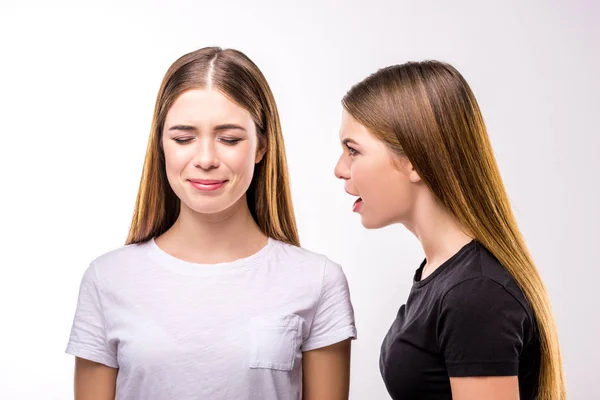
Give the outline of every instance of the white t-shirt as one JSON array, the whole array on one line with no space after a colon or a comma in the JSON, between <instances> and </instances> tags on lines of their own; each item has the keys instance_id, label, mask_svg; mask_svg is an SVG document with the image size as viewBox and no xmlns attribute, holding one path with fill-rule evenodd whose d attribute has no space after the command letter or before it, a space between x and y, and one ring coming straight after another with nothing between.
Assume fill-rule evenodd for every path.
<instances>
[{"instance_id":1,"label":"white t-shirt","mask_svg":"<svg viewBox=\"0 0 600 400\"><path fill-rule=\"evenodd\" d=\"M83 277L67 353L119 369L116 390L116 400L260 399L297 400L302 399L302 352L330 345L356 336L353 311L346 278L340 266L323 256L270 238L268 244L255 255L228 263L202 265L182 261L161 250L153 240L140 244L126 246L101 256L92 262Z\"/></svg>"}]
</instances>

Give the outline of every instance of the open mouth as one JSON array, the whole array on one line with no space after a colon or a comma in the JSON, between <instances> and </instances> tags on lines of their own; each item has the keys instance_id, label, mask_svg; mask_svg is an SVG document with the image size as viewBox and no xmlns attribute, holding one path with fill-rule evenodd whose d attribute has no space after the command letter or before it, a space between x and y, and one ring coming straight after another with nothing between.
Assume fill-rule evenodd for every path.
<instances>
[{"instance_id":1,"label":"open mouth","mask_svg":"<svg viewBox=\"0 0 600 400\"><path fill-rule=\"evenodd\" d=\"M363 202L362 198L360 197L354 202L353 207L353 212L358 212L362 208Z\"/></svg>"}]
</instances>

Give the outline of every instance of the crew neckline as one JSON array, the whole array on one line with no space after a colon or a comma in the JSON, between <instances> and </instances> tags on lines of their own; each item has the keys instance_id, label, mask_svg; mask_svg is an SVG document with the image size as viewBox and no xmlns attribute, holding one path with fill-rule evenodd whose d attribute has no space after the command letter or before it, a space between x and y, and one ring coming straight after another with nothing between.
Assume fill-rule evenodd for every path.
<instances>
[{"instance_id":1,"label":"crew neckline","mask_svg":"<svg viewBox=\"0 0 600 400\"><path fill-rule=\"evenodd\" d=\"M234 270L252 267L262 260L264 257L276 243L277 241L269 237L266 245L252 255L229 262L216 263L212 264L204 264L191 262L180 259L166 252L157 245L154 237L146 243L148 256L163 267L172 271L189 275L212 275Z\"/></svg>"},{"instance_id":2,"label":"crew neckline","mask_svg":"<svg viewBox=\"0 0 600 400\"><path fill-rule=\"evenodd\" d=\"M424 279L417 280L417 278L421 276L425 265L426 265L427 259L424 259L419 267L415 272L413 280L413 286L416 288L422 287L433 280L445 270L449 265L453 263L463 254L470 249L476 247L477 240L473 239L462 247L462 248L443 263L434 271L428 276Z\"/></svg>"}]
</instances>

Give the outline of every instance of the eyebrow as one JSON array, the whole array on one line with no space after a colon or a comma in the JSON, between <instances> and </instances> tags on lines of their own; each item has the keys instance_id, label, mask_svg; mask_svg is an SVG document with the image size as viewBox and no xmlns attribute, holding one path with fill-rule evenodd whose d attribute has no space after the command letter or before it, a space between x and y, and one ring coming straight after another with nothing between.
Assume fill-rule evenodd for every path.
<instances>
[{"instance_id":1,"label":"eyebrow","mask_svg":"<svg viewBox=\"0 0 600 400\"><path fill-rule=\"evenodd\" d=\"M214 127L214 131L237 130L247 131L246 130L246 129L239 125L235 124L222 124ZM189 125L184 125L178 124L180 125L175 125L169 128L169 131L187 131L185 132L193 131L197 131L196 127Z\"/></svg>"},{"instance_id":2,"label":"eyebrow","mask_svg":"<svg viewBox=\"0 0 600 400\"><path fill-rule=\"evenodd\" d=\"M169 131L194 131L197 129L193 126L187 125L175 125L171 127L170 126Z\"/></svg>"},{"instance_id":3,"label":"eyebrow","mask_svg":"<svg viewBox=\"0 0 600 400\"><path fill-rule=\"evenodd\" d=\"M246 131L246 129L239 125L235 124L221 124L223 125L218 125L214 127L215 132L216 131L231 130L239 130Z\"/></svg>"},{"instance_id":4,"label":"eyebrow","mask_svg":"<svg viewBox=\"0 0 600 400\"><path fill-rule=\"evenodd\" d=\"M346 138L342 140L342 144L345 145L349 144L347 143L351 143L357 145L359 144L353 140L349 138Z\"/></svg>"}]
</instances>

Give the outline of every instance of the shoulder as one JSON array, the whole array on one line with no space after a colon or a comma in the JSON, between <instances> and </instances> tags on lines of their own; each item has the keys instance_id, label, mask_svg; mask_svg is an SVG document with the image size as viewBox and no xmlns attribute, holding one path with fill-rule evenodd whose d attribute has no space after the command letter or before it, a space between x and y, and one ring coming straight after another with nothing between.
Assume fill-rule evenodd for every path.
<instances>
[{"instance_id":1,"label":"shoulder","mask_svg":"<svg viewBox=\"0 0 600 400\"><path fill-rule=\"evenodd\" d=\"M463 280L455 284L443 293L441 300L442 307L454 309L458 308L465 311L480 309L485 309L491 306L495 308L499 305L507 302L517 304L524 309L520 299L516 298L509 290L496 280L487 276L478 276Z\"/></svg>"},{"instance_id":2,"label":"shoulder","mask_svg":"<svg viewBox=\"0 0 600 400\"><path fill-rule=\"evenodd\" d=\"M318 289L319 292L333 286L346 286L347 282L346 277L341 265L322 254L307 249L276 241L276 245L272 251L271 260L276 266L275 270L284 276L289 279L293 279L297 286L302 282Z\"/></svg>"},{"instance_id":3,"label":"shoulder","mask_svg":"<svg viewBox=\"0 0 600 400\"><path fill-rule=\"evenodd\" d=\"M477 242L471 242L452 262L436 279L436 283L432 289L436 292L436 297L443 308L459 308L464 311L485 307L491 307L498 308L500 304L514 303L514 308L519 308L526 314L529 320L534 321L533 313L529 304L515 279L495 256L481 244Z\"/></svg>"},{"instance_id":4,"label":"shoulder","mask_svg":"<svg viewBox=\"0 0 600 400\"><path fill-rule=\"evenodd\" d=\"M327 257L326 255L303 248L278 241L277 240L273 253L274 261L280 263L283 268L294 270L298 270L304 273L313 273L321 275L328 270L341 271L341 266Z\"/></svg>"},{"instance_id":5,"label":"shoulder","mask_svg":"<svg viewBox=\"0 0 600 400\"><path fill-rule=\"evenodd\" d=\"M92 259L88 268L88 274L93 273L97 278L99 282L110 280L121 277L129 271L134 273L133 269L140 264L140 260L146 255L149 244L149 242L128 245L113 249Z\"/></svg>"},{"instance_id":6,"label":"shoulder","mask_svg":"<svg viewBox=\"0 0 600 400\"><path fill-rule=\"evenodd\" d=\"M450 294L464 293L467 297L472 299L476 296L485 296L495 293L499 295L508 295L514 298L520 303L525 303L525 298L514 278L496 257L481 244L477 242L473 242L469 247L453 264L448 270L443 272L440 281L439 288L443 299Z\"/></svg>"},{"instance_id":7,"label":"shoulder","mask_svg":"<svg viewBox=\"0 0 600 400\"><path fill-rule=\"evenodd\" d=\"M453 291L455 295L460 292L469 293L471 299L478 298L481 302L488 303L499 298L509 299L519 304L527 314L530 319L533 320L533 314L528 302L524 294L514 278L500 261L487 249L482 245L478 243L477 246L476 257L473 261L471 266L467 268L470 272L463 275L463 279L456 282L453 288L449 288L448 292Z\"/></svg>"},{"instance_id":8,"label":"shoulder","mask_svg":"<svg viewBox=\"0 0 600 400\"><path fill-rule=\"evenodd\" d=\"M528 332L532 332L535 325L535 318L528 301L515 280L505 267L485 247L478 245L476 257L472 259L468 265L461 266L462 272L456 276L445 288L441 297L440 319L451 321L458 318L462 321L460 325L471 324L478 326L483 324L487 321L506 322L513 321L515 326L526 327Z\"/></svg>"}]
</instances>

